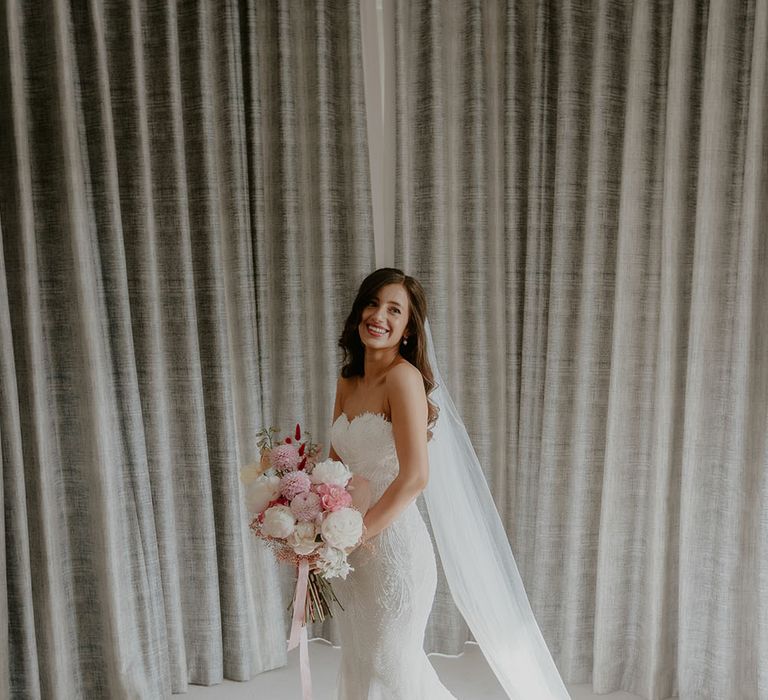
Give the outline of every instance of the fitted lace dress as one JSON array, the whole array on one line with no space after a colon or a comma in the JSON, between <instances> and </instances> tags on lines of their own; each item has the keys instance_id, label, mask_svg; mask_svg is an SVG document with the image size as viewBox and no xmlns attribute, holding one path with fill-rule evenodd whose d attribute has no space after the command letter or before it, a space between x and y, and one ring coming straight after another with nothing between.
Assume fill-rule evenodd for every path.
<instances>
[{"instance_id":1,"label":"fitted lace dress","mask_svg":"<svg viewBox=\"0 0 768 700\"><path fill-rule=\"evenodd\" d=\"M337 700L457 700L441 683L423 648L424 633L434 598L437 580L435 556L428 530L414 501L382 532L351 554L349 560L355 570L345 579L334 579L333 586L345 610L337 614L341 640L341 661L338 678ZM366 412L350 420L343 412L331 428L331 442L340 459L354 472L370 480L373 504L377 501L397 474L399 469L391 423L382 414Z\"/></svg>"}]
</instances>

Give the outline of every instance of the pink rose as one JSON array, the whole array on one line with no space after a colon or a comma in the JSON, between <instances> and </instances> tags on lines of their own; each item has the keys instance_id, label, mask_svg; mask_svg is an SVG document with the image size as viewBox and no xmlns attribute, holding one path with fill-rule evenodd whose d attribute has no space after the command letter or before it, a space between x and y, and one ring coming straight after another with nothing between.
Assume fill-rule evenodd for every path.
<instances>
[{"instance_id":1,"label":"pink rose","mask_svg":"<svg viewBox=\"0 0 768 700\"><path fill-rule=\"evenodd\" d=\"M321 499L321 502L324 509L333 512L349 506L352 502L352 498L349 492L342 486L334 484L321 484L316 487L316 490Z\"/></svg>"}]
</instances>

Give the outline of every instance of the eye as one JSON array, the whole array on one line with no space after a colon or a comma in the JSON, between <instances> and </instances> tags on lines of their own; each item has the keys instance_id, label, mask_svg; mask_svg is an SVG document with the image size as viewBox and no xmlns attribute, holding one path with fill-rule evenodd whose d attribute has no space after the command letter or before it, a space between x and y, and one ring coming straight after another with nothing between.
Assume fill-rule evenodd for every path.
<instances>
[{"instance_id":1,"label":"eye","mask_svg":"<svg viewBox=\"0 0 768 700\"><path fill-rule=\"evenodd\" d=\"M392 310L393 311L398 314L402 313L401 312L397 307L393 307Z\"/></svg>"}]
</instances>

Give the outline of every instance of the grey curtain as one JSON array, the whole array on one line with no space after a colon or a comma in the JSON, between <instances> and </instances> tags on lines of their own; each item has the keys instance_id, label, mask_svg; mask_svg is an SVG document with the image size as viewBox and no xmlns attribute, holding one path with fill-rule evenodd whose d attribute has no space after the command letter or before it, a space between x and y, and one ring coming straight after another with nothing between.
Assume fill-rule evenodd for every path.
<instances>
[{"instance_id":1,"label":"grey curtain","mask_svg":"<svg viewBox=\"0 0 768 700\"><path fill-rule=\"evenodd\" d=\"M768 83L768 4L763 0L728 2L559 2L399 0L396 4L397 158L396 263L426 282L438 357L496 496L536 616L562 675L570 683L592 683L595 693L624 690L645 698L768 699ZM432 644L456 652L468 635L442 586L430 631Z\"/></svg>"},{"instance_id":2,"label":"grey curtain","mask_svg":"<svg viewBox=\"0 0 768 700\"><path fill-rule=\"evenodd\" d=\"M256 431L263 425L291 426L299 419L322 441L330 421L338 358L336 341L355 286L374 265L357 0L318 2L78 2L22 3L10 0L0 7L0 414L4 546L0 558L0 691L16 698L158 698L185 691L187 684L246 678L285 662L285 605L276 564L251 536L241 499L237 468L254 457Z\"/></svg>"}]
</instances>

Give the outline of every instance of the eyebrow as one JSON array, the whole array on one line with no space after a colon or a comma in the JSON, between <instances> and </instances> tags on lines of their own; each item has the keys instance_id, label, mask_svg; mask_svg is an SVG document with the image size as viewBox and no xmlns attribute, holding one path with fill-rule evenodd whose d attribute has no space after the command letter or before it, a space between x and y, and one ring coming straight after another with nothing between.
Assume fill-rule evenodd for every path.
<instances>
[{"instance_id":1,"label":"eyebrow","mask_svg":"<svg viewBox=\"0 0 768 700\"><path fill-rule=\"evenodd\" d=\"M401 308L402 308L400 304L398 302L394 301L391 301L387 303L389 303ZM377 301L379 301L379 300L378 296L375 295L371 298Z\"/></svg>"}]
</instances>

